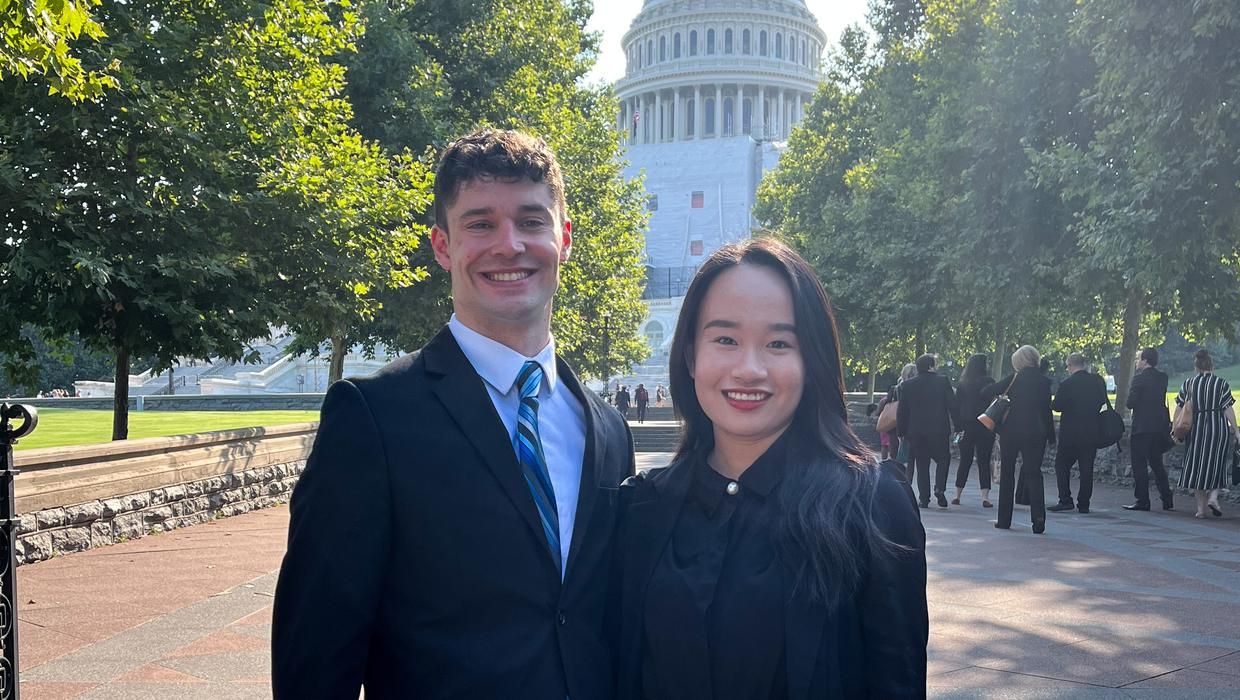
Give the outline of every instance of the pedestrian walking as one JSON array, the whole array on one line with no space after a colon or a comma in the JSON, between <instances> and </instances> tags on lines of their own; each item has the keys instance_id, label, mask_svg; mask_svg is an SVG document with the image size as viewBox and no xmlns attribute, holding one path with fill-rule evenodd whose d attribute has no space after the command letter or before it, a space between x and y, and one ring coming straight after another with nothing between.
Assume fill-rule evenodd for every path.
<instances>
[{"instance_id":1,"label":"pedestrian walking","mask_svg":"<svg viewBox=\"0 0 1240 700\"><path fill-rule=\"evenodd\" d=\"M1000 492L996 528L1009 529L1011 525L1017 475L1016 464L1019 457L1021 464L1018 478L1026 483L1030 506L1031 525L1034 533L1040 534L1045 531L1045 496L1041 468L1047 445L1056 441L1051 410L1051 381L1039 370L1040 354L1034 346L1024 345L1017 349L1010 358L1015 372L986 387L981 394L991 399L1005 393L1011 401L1006 416L997 430L1000 440Z\"/></svg>"},{"instance_id":2,"label":"pedestrian walking","mask_svg":"<svg viewBox=\"0 0 1240 700\"><path fill-rule=\"evenodd\" d=\"M1079 353L1070 353L1066 359L1066 366L1069 376L1061 382L1052 404L1052 410L1060 412L1059 435L1055 464L1058 493L1058 502L1047 510L1054 512L1071 511L1074 507L1071 489L1071 469L1073 464L1077 464L1080 475L1080 484L1075 506L1080 513L1088 514L1093 484L1093 470L1099 438L1100 411L1108 401L1105 382L1101 376L1087 371L1085 357Z\"/></svg>"},{"instance_id":3,"label":"pedestrian walking","mask_svg":"<svg viewBox=\"0 0 1240 700\"><path fill-rule=\"evenodd\" d=\"M956 426L962 431L959 443L960 459L956 474L956 493L951 503L958 506L966 484L972 464L976 460L981 498L981 505L985 508L994 507L989 499L991 484L991 462L996 435L976 420L988 407L991 398L982 396L982 390L991 383L987 367L988 355L978 353L971 356L966 363L956 392L959 416Z\"/></svg>"},{"instance_id":4,"label":"pedestrian walking","mask_svg":"<svg viewBox=\"0 0 1240 700\"><path fill-rule=\"evenodd\" d=\"M656 388L656 406L661 408L665 405L666 395L666 390L662 384L658 384Z\"/></svg>"},{"instance_id":5,"label":"pedestrian walking","mask_svg":"<svg viewBox=\"0 0 1240 700\"><path fill-rule=\"evenodd\" d=\"M1205 518L1207 510L1216 517L1223 516L1218 500L1219 491L1224 485L1224 474L1231 462L1233 439L1240 440L1240 432L1237 428L1233 397L1228 382L1213 373L1213 360L1207 350L1199 349L1195 358L1196 375L1185 381L1177 397L1177 415L1182 411L1191 410L1192 426L1187 438L1179 485L1194 492L1197 507L1195 517Z\"/></svg>"},{"instance_id":6,"label":"pedestrian walking","mask_svg":"<svg viewBox=\"0 0 1240 700\"><path fill-rule=\"evenodd\" d=\"M1130 447L1129 451L1134 481L1134 504L1122 506L1125 510L1150 511L1149 486L1149 470L1153 471L1163 510L1173 510L1173 497L1162 455L1171 444L1169 416L1167 406L1168 375L1157 368L1159 357L1157 349L1147 348L1141 351L1136 363L1136 370L1125 405L1132 411Z\"/></svg>"},{"instance_id":7,"label":"pedestrian walking","mask_svg":"<svg viewBox=\"0 0 1240 700\"><path fill-rule=\"evenodd\" d=\"M643 383L639 383L635 391L633 396L637 411L637 419L639 424L644 422L647 414L647 410L649 403L649 394Z\"/></svg>"},{"instance_id":8,"label":"pedestrian walking","mask_svg":"<svg viewBox=\"0 0 1240 700\"><path fill-rule=\"evenodd\" d=\"M627 419L631 403L631 397L627 387L621 384L616 394L615 403L617 409L623 417Z\"/></svg>"},{"instance_id":9,"label":"pedestrian walking","mask_svg":"<svg viewBox=\"0 0 1240 700\"><path fill-rule=\"evenodd\" d=\"M931 494L929 468L932 460L936 465L933 493L940 508L948 508L948 503L945 494L951 456L950 445L953 417L957 414L956 398L949 379L937 373L935 356L926 353L916 360L917 376L901 384L898 411L898 435L909 442L909 456L916 472L919 499L922 507L928 507Z\"/></svg>"}]
</instances>

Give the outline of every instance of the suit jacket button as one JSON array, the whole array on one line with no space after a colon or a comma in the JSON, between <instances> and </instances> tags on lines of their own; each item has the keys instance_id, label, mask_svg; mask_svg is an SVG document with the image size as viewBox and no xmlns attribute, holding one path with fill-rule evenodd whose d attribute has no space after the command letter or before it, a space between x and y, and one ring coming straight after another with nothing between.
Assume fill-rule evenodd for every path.
<instances>
[{"instance_id":1,"label":"suit jacket button","mask_svg":"<svg viewBox=\"0 0 1240 700\"><path fill-rule=\"evenodd\" d=\"M564 626L567 621L566 616L562 611L558 613L557 619L559 626Z\"/></svg>"}]
</instances>

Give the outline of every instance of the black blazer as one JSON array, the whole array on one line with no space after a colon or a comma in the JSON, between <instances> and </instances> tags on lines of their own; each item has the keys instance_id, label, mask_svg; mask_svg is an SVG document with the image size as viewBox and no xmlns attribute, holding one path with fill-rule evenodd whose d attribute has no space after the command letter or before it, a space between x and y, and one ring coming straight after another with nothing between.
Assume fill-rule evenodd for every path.
<instances>
[{"instance_id":1,"label":"black blazer","mask_svg":"<svg viewBox=\"0 0 1240 700\"><path fill-rule=\"evenodd\" d=\"M977 420L977 416L983 413L989 406L994 397L983 395L982 391L992 382L988 376L983 375L966 380L962 380L957 388L956 394L958 411L955 420L956 428L975 436L990 431Z\"/></svg>"},{"instance_id":2,"label":"black blazer","mask_svg":"<svg viewBox=\"0 0 1240 700\"><path fill-rule=\"evenodd\" d=\"M327 392L316 442L292 498L289 546L280 574L273 617L272 680L276 700L354 699L363 683L367 700L489 698L608 700L614 696L614 636L603 628L615 558L613 553L619 483L635 471L631 437L620 415L582 387L564 362L558 364L559 377L583 405L587 433L580 496L564 582L551 556L536 509L508 436L481 379L445 327L418 355L398 359L372 377L335 382Z\"/></svg>"},{"instance_id":3,"label":"black blazer","mask_svg":"<svg viewBox=\"0 0 1240 700\"><path fill-rule=\"evenodd\" d=\"M899 436L947 437L952 431L952 421L957 415L956 397L948 378L933 372L919 374L901 384L899 390L899 402L897 412L898 426L897 431Z\"/></svg>"},{"instance_id":4,"label":"black blazer","mask_svg":"<svg viewBox=\"0 0 1240 700\"><path fill-rule=\"evenodd\" d=\"M1170 434L1170 421L1166 398L1168 387L1168 375L1154 367L1148 367L1133 376L1126 404L1132 412L1132 435L1153 433Z\"/></svg>"},{"instance_id":5,"label":"black blazer","mask_svg":"<svg viewBox=\"0 0 1240 700\"><path fill-rule=\"evenodd\" d=\"M1101 376L1084 371L1076 371L1061 382L1052 403L1052 410L1060 412L1059 431L1060 446L1095 448L1098 442L1100 423L1099 412L1108 402L1105 382Z\"/></svg>"},{"instance_id":6,"label":"black blazer","mask_svg":"<svg viewBox=\"0 0 1240 700\"><path fill-rule=\"evenodd\" d=\"M785 654L789 700L828 698L924 698L926 693L926 647L929 635L926 590L925 535L912 492L902 478L884 466L872 511L879 528L894 542L909 547L911 551L892 557L872 557L866 564L865 578L854 596L832 609L811 601L803 587L792 586L803 560L795 555L779 555L785 583ZM643 700L641 681L644 600L650 577L672 534L691 482L692 460L682 459L665 468L630 479L622 486L620 648L619 666L620 700ZM826 468L845 468L839 463L826 463Z\"/></svg>"},{"instance_id":7,"label":"black blazer","mask_svg":"<svg viewBox=\"0 0 1240 700\"><path fill-rule=\"evenodd\" d=\"M991 398L1002 394L1011 385L1008 395L1012 402L1007 415L997 432L1001 437L1018 442L1036 439L1054 440L1054 425L1051 406L1051 381L1036 368L1025 368L1016 373L1014 383L1012 374L982 389L982 395Z\"/></svg>"}]
</instances>

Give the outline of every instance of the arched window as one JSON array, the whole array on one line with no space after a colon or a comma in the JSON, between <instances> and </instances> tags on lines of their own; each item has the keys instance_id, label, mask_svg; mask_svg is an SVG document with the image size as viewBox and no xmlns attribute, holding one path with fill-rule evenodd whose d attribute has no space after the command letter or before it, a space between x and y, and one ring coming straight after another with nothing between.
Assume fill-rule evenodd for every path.
<instances>
[{"instance_id":1,"label":"arched window","mask_svg":"<svg viewBox=\"0 0 1240 700\"><path fill-rule=\"evenodd\" d=\"M656 320L651 320L646 326L643 332L646 337L649 347L653 350L657 350L662 347L666 334L664 327L661 323Z\"/></svg>"},{"instance_id":2,"label":"arched window","mask_svg":"<svg viewBox=\"0 0 1240 700\"><path fill-rule=\"evenodd\" d=\"M807 42L803 39L801 42L801 59L803 65L808 65L809 61L808 62Z\"/></svg>"},{"instance_id":3,"label":"arched window","mask_svg":"<svg viewBox=\"0 0 1240 700\"><path fill-rule=\"evenodd\" d=\"M696 118L696 101L693 99L686 99L685 105L685 131L687 136L695 136Z\"/></svg>"},{"instance_id":4,"label":"arched window","mask_svg":"<svg viewBox=\"0 0 1240 700\"><path fill-rule=\"evenodd\" d=\"M768 36L766 31L762 30L759 34L759 55L766 57L768 54Z\"/></svg>"},{"instance_id":5,"label":"arched window","mask_svg":"<svg viewBox=\"0 0 1240 700\"><path fill-rule=\"evenodd\" d=\"M783 44L783 37L782 33L776 33L774 41L775 57L782 59L784 55Z\"/></svg>"},{"instance_id":6,"label":"arched window","mask_svg":"<svg viewBox=\"0 0 1240 700\"><path fill-rule=\"evenodd\" d=\"M673 41L673 58L677 58L677 59L681 57L681 36L678 32L674 34Z\"/></svg>"},{"instance_id":7,"label":"arched window","mask_svg":"<svg viewBox=\"0 0 1240 700\"><path fill-rule=\"evenodd\" d=\"M667 60L667 43L666 36L661 36L659 43L659 61L662 62Z\"/></svg>"},{"instance_id":8,"label":"arched window","mask_svg":"<svg viewBox=\"0 0 1240 700\"><path fill-rule=\"evenodd\" d=\"M788 50L787 54L790 61L795 62L796 40L794 36L790 34L788 37Z\"/></svg>"},{"instance_id":9,"label":"arched window","mask_svg":"<svg viewBox=\"0 0 1240 700\"><path fill-rule=\"evenodd\" d=\"M714 98L706 98L704 102L705 114L704 134L716 134L715 120L716 102Z\"/></svg>"},{"instance_id":10,"label":"arched window","mask_svg":"<svg viewBox=\"0 0 1240 700\"><path fill-rule=\"evenodd\" d=\"M724 54L733 54L733 29L726 29L724 33Z\"/></svg>"},{"instance_id":11,"label":"arched window","mask_svg":"<svg viewBox=\"0 0 1240 700\"><path fill-rule=\"evenodd\" d=\"M715 29L708 29L706 35L706 53L709 55L715 55Z\"/></svg>"},{"instance_id":12,"label":"arched window","mask_svg":"<svg viewBox=\"0 0 1240 700\"><path fill-rule=\"evenodd\" d=\"M652 65L654 62L654 57L653 40L647 40L646 57L646 65Z\"/></svg>"},{"instance_id":13,"label":"arched window","mask_svg":"<svg viewBox=\"0 0 1240 700\"><path fill-rule=\"evenodd\" d=\"M744 29L742 33L742 53L747 55L751 53L751 33L749 29Z\"/></svg>"},{"instance_id":14,"label":"arched window","mask_svg":"<svg viewBox=\"0 0 1240 700\"><path fill-rule=\"evenodd\" d=\"M734 98L728 97L723 100L723 122L721 135L734 135Z\"/></svg>"},{"instance_id":15,"label":"arched window","mask_svg":"<svg viewBox=\"0 0 1240 700\"><path fill-rule=\"evenodd\" d=\"M697 56L698 52L698 33L696 30L692 30L689 35L689 56Z\"/></svg>"},{"instance_id":16,"label":"arched window","mask_svg":"<svg viewBox=\"0 0 1240 700\"><path fill-rule=\"evenodd\" d=\"M746 134L751 133L753 124L753 101L748 99L742 101L742 133Z\"/></svg>"}]
</instances>

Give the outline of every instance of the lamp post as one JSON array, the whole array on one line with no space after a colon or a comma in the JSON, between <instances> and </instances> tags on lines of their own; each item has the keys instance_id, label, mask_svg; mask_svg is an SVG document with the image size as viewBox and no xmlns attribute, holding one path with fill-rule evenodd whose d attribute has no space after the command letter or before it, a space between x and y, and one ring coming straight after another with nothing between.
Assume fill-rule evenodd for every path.
<instances>
[{"instance_id":1,"label":"lamp post","mask_svg":"<svg viewBox=\"0 0 1240 700\"><path fill-rule=\"evenodd\" d=\"M14 493L14 480L18 472L13 467L12 445L33 431L38 423L38 409L18 404L0 403L0 530L0 543L8 548L0 555L0 644L3 654L0 658L0 700L17 700L19 696L18 633L16 579L16 532L18 521ZM16 426L11 425L9 421L21 421Z\"/></svg>"},{"instance_id":2,"label":"lamp post","mask_svg":"<svg viewBox=\"0 0 1240 700\"><path fill-rule=\"evenodd\" d=\"M602 370L605 382L604 389L604 393L605 397L610 398L610 321L611 316L609 312L603 312L602 316L603 322L603 365Z\"/></svg>"}]
</instances>

